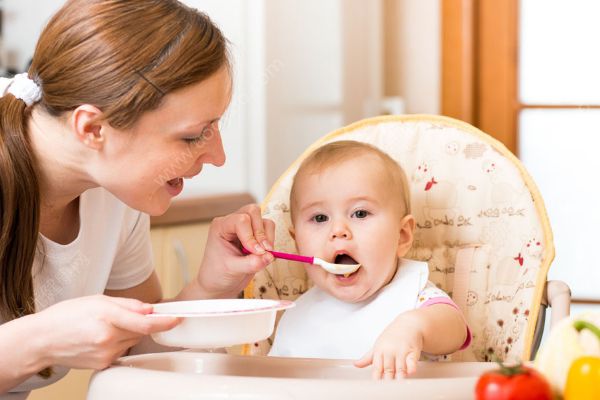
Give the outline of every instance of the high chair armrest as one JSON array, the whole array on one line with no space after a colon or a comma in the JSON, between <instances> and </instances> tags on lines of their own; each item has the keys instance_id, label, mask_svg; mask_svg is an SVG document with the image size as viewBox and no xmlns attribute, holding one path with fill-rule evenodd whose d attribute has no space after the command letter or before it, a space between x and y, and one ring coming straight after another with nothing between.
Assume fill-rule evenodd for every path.
<instances>
[{"instance_id":1,"label":"high chair armrest","mask_svg":"<svg viewBox=\"0 0 600 400\"><path fill-rule=\"evenodd\" d=\"M569 287L565 282L556 280L551 280L546 282L543 294L542 303L543 305L552 307L551 318L551 322L550 326L554 327L558 321L570 315L571 292Z\"/></svg>"},{"instance_id":2,"label":"high chair armrest","mask_svg":"<svg viewBox=\"0 0 600 400\"><path fill-rule=\"evenodd\" d=\"M568 317L570 313L571 293L570 289L566 283L556 280L546 282L543 293L539 312L533 339L532 350L529 358L534 359L542 339L545 324L546 310L548 306L552 307L551 315L550 328L554 327L561 319Z\"/></svg>"}]
</instances>

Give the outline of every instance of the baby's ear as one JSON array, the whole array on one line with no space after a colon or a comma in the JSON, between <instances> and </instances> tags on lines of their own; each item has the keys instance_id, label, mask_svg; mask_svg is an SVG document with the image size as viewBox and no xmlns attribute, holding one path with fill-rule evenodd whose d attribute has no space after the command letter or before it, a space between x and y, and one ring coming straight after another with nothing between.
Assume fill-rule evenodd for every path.
<instances>
[{"instance_id":1,"label":"baby's ear","mask_svg":"<svg viewBox=\"0 0 600 400\"><path fill-rule=\"evenodd\" d=\"M293 240L295 240L295 230L293 226L291 226L288 228L288 232Z\"/></svg>"},{"instance_id":2,"label":"baby's ear","mask_svg":"<svg viewBox=\"0 0 600 400\"><path fill-rule=\"evenodd\" d=\"M401 258L405 256L408 252L412 246L413 241L414 237L415 221L414 217L410 213L402 218L400 225L400 231L397 252L398 257Z\"/></svg>"}]
</instances>

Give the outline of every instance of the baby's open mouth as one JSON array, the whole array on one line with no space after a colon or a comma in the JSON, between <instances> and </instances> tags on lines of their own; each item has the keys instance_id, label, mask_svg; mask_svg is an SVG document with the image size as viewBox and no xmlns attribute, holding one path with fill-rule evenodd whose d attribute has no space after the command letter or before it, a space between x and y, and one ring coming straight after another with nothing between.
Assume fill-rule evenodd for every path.
<instances>
[{"instance_id":1,"label":"baby's open mouth","mask_svg":"<svg viewBox=\"0 0 600 400\"><path fill-rule=\"evenodd\" d=\"M337 254L334 260L335 265L336 264L342 264L346 265L359 264L356 260L349 255L347 254Z\"/></svg>"},{"instance_id":2,"label":"baby's open mouth","mask_svg":"<svg viewBox=\"0 0 600 400\"><path fill-rule=\"evenodd\" d=\"M342 253L336 255L333 262L336 264L347 265L352 265L361 264L353 258L353 257L348 254ZM357 272L360 268L360 266L357 270L351 273L343 274L344 279L345 278L347 278L357 273ZM337 275L341 278L342 275Z\"/></svg>"}]
</instances>

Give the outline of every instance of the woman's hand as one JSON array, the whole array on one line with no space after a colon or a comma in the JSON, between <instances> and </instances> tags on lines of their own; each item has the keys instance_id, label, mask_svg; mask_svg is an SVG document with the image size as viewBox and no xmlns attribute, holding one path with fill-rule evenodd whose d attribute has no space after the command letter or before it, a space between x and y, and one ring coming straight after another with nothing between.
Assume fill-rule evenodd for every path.
<instances>
[{"instance_id":1,"label":"woman's hand","mask_svg":"<svg viewBox=\"0 0 600 400\"><path fill-rule=\"evenodd\" d=\"M260 209L255 203L243 207L234 213L214 219L209 230L204 257L197 276L197 283L200 287L202 297L209 298L228 298L235 297L245 288L256 272L263 269L273 261L273 256L264 250L272 250L275 228L273 221L262 218ZM241 245L254 254L244 255L241 251Z\"/></svg>"},{"instance_id":2,"label":"woman's hand","mask_svg":"<svg viewBox=\"0 0 600 400\"><path fill-rule=\"evenodd\" d=\"M374 379L389 379L403 378L415 372L417 365L423 346L423 334L416 324L414 324L414 318L405 321L403 313L390 324L378 338L372 350L353 364L360 368L362 368L372 364L372 375Z\"/></svg>"},{"instance_id":3,"label":"woman's hand","mask_svg":"<svg viewBox=\"0 0 600 400\"><path fill-rule=\"evenodd\" d=\"M45 366L58 365L74 368L104 369L146 335L171 329L179 323L179 319L171 317L151 317L146 315L152 312L152 306L137 300L97 295L69 300L58 303L36 314L39 331L35 335L42 344L41 355Z\"/></svg>"}]
</instances>

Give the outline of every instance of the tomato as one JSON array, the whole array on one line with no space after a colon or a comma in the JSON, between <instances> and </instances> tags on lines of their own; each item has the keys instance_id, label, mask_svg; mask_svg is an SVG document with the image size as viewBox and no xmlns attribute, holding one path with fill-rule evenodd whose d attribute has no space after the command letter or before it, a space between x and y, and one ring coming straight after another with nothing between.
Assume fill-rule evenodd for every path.
<instances>
[{"instance_id":1,"label":"tomato","mask_svg":"<svg viewBox=\"0 0 600 400\"><path fill-rule=\"evenodd\" d=\"M548 382L540 373L533 369L522 365L518 365L513 367L506 367L501 364L500 369L495 370L484 373L478 380L475 391L477 400L552 400L553 396L551 388Z\"/></svg>"}]
</instances>

